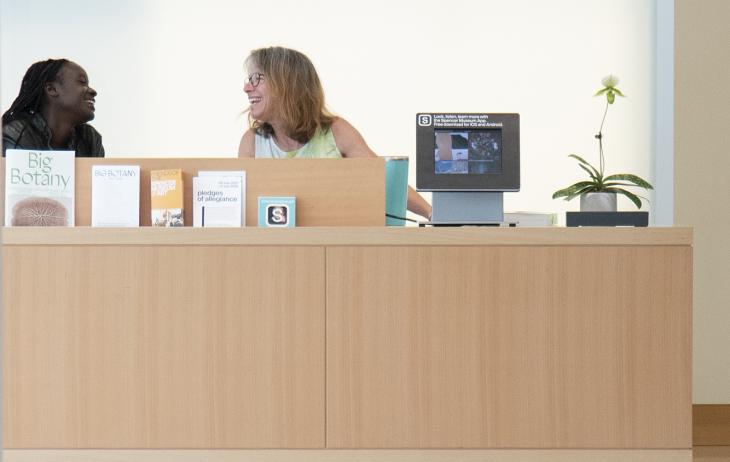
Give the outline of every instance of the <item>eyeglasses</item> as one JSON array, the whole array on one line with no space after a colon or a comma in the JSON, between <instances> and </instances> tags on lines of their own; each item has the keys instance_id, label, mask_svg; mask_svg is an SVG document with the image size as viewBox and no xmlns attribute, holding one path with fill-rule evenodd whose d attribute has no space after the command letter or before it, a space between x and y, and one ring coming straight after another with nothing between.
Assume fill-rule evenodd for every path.
<instances>
[{"instance_id":1,"label":"eyeglasses","mask_svg":"<svg viewBox=\"0 0 730 462\"><path fill-rule=\"evenodd\" d=\"M244 84L249 84L253 87L257 87L264 76L264 74L260 73L253 73L244 79Z\"/></svg>"}]
</instances>

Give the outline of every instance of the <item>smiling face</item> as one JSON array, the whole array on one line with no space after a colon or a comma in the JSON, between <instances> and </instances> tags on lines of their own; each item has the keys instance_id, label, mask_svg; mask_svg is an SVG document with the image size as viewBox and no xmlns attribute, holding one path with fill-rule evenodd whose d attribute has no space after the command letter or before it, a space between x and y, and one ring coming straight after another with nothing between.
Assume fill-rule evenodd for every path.
<instances>
[{"instance_id":1,"label":"smiling face","mask_svg":"<svg viewBox=\"0 0 730 462\"><path fill-rule=\"evenodd\" d=\"M257 66L253 65L249 67L249 74L245 80L244 91L248 97L250 105L250 113L253 119L265 122L271 122L271 109L273 105L271 101L273 96L267 81L266 76Z\"/></svg>"},{"instance_id":2,"label":"smiling face","mask_svg":"<svg viewBox=\"0 0 730 462\"><path fill-rule=\"evenodd\" d=\"M89 86L89 80L85 70L75 63L67 62L60 70L55 81L46 84L46 93L48 103L52 109L70 118L73 123L78 124L85 123L95 118L95 97L98 93Z\"/></svg>"}]
</instances>

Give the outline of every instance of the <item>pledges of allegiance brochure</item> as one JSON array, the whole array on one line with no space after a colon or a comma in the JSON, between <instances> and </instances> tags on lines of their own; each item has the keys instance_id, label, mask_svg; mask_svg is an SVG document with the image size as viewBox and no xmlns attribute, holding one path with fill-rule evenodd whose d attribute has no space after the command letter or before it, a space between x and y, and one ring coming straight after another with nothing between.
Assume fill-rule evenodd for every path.
<instances>
[{"instance_id":1,"label":"pledges of allegiance brochure","mask_svg":"<svg viewBox=\"0 0 730 462\"><path fill-rule=\"evenodd\" d=\"M181 227L185 224L183 223L184 201L182 171L181 169L168 169L164 170L153 170L150 172L151 180L151 225L155 227Z\"/></svg>"},{"instance_id":2,"label":"pledges of allegiance brochure","mask_svg":"<svg viewBox=\"0 0 730 462\"><path fill-rule=\"evenodd\" d=\"M229 171L198 171L198 177L236 177L241 178L241 224L238 226L246 226L246 172L241 170L233 170Z\"/></svg>"},{"instance_id":3,"label":"pledges of allegiance brochure","mask_svg":"<svg viewBox=\"0 0 730 462\"><path fill-rule=\"evenodd\" d=\"M201 176L193 178L193 227L240 227L242 222L241 208L242 196L242 178L238 176Z\"/></svg>"},{"instance_id":4,"label":"pledges of allegiance brochure","mask_svg":"<svg viewBox=\"0 0 730 462\"><path fill-rule=\"evenodd\" d=\"M93 165L92 170L92 204L91 225L95 227L139 227L140 184L140 165Z\"/></svg>"},{"instance_id":5,"label":"pledges of allegiance brochure","mask_svg":"<svg viewBox=\"0 0 730 462\"><path fill-rule=\"evenodd\" d=\"M5 226L74 226L75 222L74 208L75 204L75 151L51 151L8 149L6 153L5 204Z\"/></svg>"}]
</instances>

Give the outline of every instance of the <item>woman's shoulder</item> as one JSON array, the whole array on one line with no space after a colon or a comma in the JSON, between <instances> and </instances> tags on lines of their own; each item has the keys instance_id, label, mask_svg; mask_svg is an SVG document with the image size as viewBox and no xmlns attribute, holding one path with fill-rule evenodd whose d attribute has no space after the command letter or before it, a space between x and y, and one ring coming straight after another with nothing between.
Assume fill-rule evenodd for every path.
<instances>
[{"instance_id":1,"label":"woman's shoulder","mask_svg":"<svg viewBox=\"0 0 730 462\"><path fill-rule=\"evenodd\" d=\"M376 155L368 146L364 139L357 129L345 119L341 117L335 117L330 127L333 136L338 149L344 157L371 157Z\"/></svg>"},{"instance_id":2,"label":"woman's shoulder","mask_svg":"<svg viewBox=\"0 0 730 462\"><path fill-rule=\"evenodd\" d=\"M46 144L47 137L46 132L35 125L32 119L23 117L19 117L3 125L2 130L2 136L3 144L2 149L4 154L7 149L24 149L43 148Z\"/></svg>"},{"instance_id":3,"label":"woman's shoulder","mask_svg":"<svg viewBox=\"0 0 730 462\"><path fill-rule=\"evenodd\" d=\"M7 123L2 125L2 132L4 136L17 136L30 124L29 120L22 118L17 118Z\"/></svg>"},{"instance_id":4,"label":"woman's shoulder","mask_svg":"<svg viewBox=\"0 0 730 462\"><path fill-rule=\"evenodd\" d=\"M345 146L349 145L353 139L360 135L357 131L345 118L335 116L333 119L329 127L325 130L323 132L332 136L339 146L341 144Z\"/></svg>"},{"instance_id":5,"label":"woman's shoulder","mask_svg":"<svg viewBox=\"0 0 730 462\"><path fill-rule=\"evenodd\" d=\"M338 133L348 132L355 129L347 120L339 116L335 116L332 121L329 127L329 131L330 129L336 137Z\"/></svg>"}]
</instances>

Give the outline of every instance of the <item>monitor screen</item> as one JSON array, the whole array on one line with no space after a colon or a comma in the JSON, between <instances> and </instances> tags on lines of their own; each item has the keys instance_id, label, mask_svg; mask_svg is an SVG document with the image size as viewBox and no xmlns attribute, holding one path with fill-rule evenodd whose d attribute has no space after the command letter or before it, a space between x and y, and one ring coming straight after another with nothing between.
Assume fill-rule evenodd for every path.
<instances>
[{"instance_id":1,"label":"monitor screen","mask_svg":"<svg viewBox=\"0 0 730 462\"><path fill-rule=\"evenodd\" d=\"M502 174L502 131L497 129L487 129L485 130L469 130L465 131L447 130L435 130L435 174Z\"/></svg>"},{"instance_id":2,"label":"monitor screen","mask_svg":"<svg viewBox=\"0 0 730 462\"><path fill-rule=\"evenodd\" d=\"M418 113L417 118L417 189L424 191L518 191L520 187L519 162L519 114L456 114Z\"/></svg>"}]
</instances>

